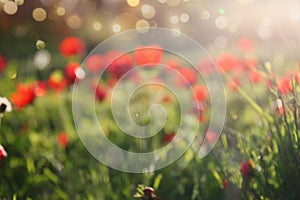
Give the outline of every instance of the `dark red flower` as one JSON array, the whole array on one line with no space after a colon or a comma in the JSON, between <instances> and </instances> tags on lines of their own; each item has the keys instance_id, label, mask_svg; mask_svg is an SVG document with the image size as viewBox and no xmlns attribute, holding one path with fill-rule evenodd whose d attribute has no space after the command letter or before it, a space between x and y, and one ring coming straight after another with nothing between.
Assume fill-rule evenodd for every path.
<instances>
[{"instance_id":1,"label":"dark red flower","mask_svg":"<svg viewBox=\"0 0 300 200\"><path fill-rule=\"evenodd\" d=\"M53 90L57 92L59 92L63 90L67 87L67 80L64 76L62 72L58 70L57 70L53 72L52 72L49 78L48 79L47 83L49 87Z\"/></svg>"},{"instance_id":2,"label":"dark red flower","mask_svg":"<svg viewBox=\"0 0 300 200\"><path fill-rule=\"evenodd\" d=\"M251 159L249 159L247 163L247 161L242 161L240 164L240 171L243 176L247 178L250 178L251 176L251 175L253 168L253 163Z\"/></svg>"},{"instance_id":3,"label":"dark red flower","mask_svg":"<svg viewBox=\"0 0 300 200\"><path fill-rule=\"evenodd\" d=\"M155 192L153 188L151 187L145 187L143 191L145 196L151 196L153 192L154 193Z\"/></svg>"},{"instance_id":4,"label":"dark red flower","mask_svg":"<svg viewBox=\"0 0 300 200\"><path fill-rule=\"evenodd\" d=\"M95 97L98 101L102 101L107 97L107 93L105 88L99 85L92 85L92 88L95 92Z\"/></svg>"},{"instance_id":5,"label":"dark red flower","mask_svg":"<svg viewBox=\"0 0 300 200\"><path fill-rule=\"evenodd\" d=\"M229 184L229 180L227 179L223 179L223 188L227 188Z\"/></svg>"},{"instance_id":6,"label":"dark red flower","mask_svg":"<svg viewBox=\"0 0 300 200\"><path fill-rule=\"evenodd\" d=\"M7 157L7 153L2 145L0 145L0 161L5 159Z\"/></svg>"},{"instance_id":7,"label":"dark red flower","mask_svg":"<svg viewBox=\"0 0 300 200\"><path fill-rule=\"evenodd\" d=\"M60 132L58 135L58 143L64 147L66 147L67 146L69 142L69 138L67 134L64 132Z\"/></svg>"},{"instance_id":8,"label":"dark red flower","mask_svg":"<svg viewBox=\"0 0 300 200\"><path fill-rule=\"evenodd\" d=\"M197 85L195 86L194 87L194 92L196 96L196 100L200 102L202 102L206 100L208 95L208 91L205 85Z\"/></svg>"},{"instance_id":9,"label":"dark red flower","mask_svg":"<svg viewBox=\"0 0 300 200\"><path fill-rule=\"evenodd\" d=\"M257 83L259 83L261 80L262 76L260 72L256 71L251 71L249 72L248 73L248 77L250 82L254 84Z\"/></svg>"},{"instance_id":10,"label":"dark red flower","mask_svg":"<svg viewBox=\"0 0 300 200\"><path fill-rule=\"evenodd\" d=\"M66 57L77 56L82 56L85 52L85 43L80 39L76 37L68 37L64 39L59 46L59 50L62 56Z\"/></svg>"},{"instance_id":11,"label":"dark red flower","mask_svg":"<svg viewBox=\"0 0 300 200\"><path fill-rule=\"evenodd\" d=\"M222 71L226 72L231 70L235 68L238 63L238 60L233 54L229 53L225 53L220 56L219 57L217 60L217 64L221 71Z\"/></svg>"},{"instance_id":12,"label":"dark red flower","mask_svg":"<svg viewBox=\"0 0 300 200\"><path fill-rule=\"evenodd\" d=\"M250 51L254 49L255 45L252 39L247 37L243 37L241 38L237 41L237 45L240 50L244 52L246 52Z\"/></svg>"},{"instance_id":13,"label":"dark red flower","mask_svg":"<svg viewBox=\"0 0 300 200\"><path fill-rule=\"evenodd\" d=\"M11 101L17 109L21 109L33 102L35 98L34 87L32 84L28 85L27 85L20 83L17 87L17 91L11 95L10 100L11 98Z\"/></svg>"},{"instance_id":14,"label":"dark red flower","mask_svg":"<svg viewBox=\"0 0 300 200\"><path fill-rule=\"evenodd\" d=\"M174 133L170 133L163 136L163 143L165 143L166 144L171 142L175 136L175 134Z\"/></svg>"},{"instance_id":15,"label":"dark red flower","mask_svg":"<svg viewBox=\"0 0 300 200\"><path fill-rule=\"evenodd\" d=\"M7 63L7 61L0 53L0 73L1 73L6 69L8 61Z\"/></svg>"},{"instance_id":16,"label":"dark red flower","mask_svg":"<svg viewBox=\"0 0 300 200\"><path fill-rule=\"evenodd\" d=\"M80 69L80 64L76 62L70 62L72 63L68 63L65 67L65 76L67 80L68 85L69 84L73 84L75 81L77 77L78 70Z\"/></svg>"},{"instance_id":17,"label":"dark red flower","mask_svg":"<svg viewBox=\"0 0 300 200\"><path fill-rule=\"evenodd\" d=\"M128 54L120 54L120 56L118 56L112 61L107 69L107 73L112 76L118 78L120 78L127 72L132 68L132 57Z\"/></svg>"},{"instance_id":18,"label":"dark red flower","mask_svg":"<svg viewBox=\"0 0 300 200\"><path fill-rule=\"evenodd\" d=\"M87 58L86 62L86 66L91 73L97 73L104 69L106 63L105 61L105 57L100 55L95 55L97 54L93 55L92 55Z\"/></svg>"},{"instance_id":19,"label":"dark red flower","mask_svg":"<svg viewBox=\"0 0 300 200\"><path fill-rule=\"evenodd\" d=\"M147 46L141 47L136 48L134 52L134 56L136 64L141 65L154 65L160 63L161 59L163 55L163 51L162 48L157 45L151 45Z\"/></svg>"}]
</instances>

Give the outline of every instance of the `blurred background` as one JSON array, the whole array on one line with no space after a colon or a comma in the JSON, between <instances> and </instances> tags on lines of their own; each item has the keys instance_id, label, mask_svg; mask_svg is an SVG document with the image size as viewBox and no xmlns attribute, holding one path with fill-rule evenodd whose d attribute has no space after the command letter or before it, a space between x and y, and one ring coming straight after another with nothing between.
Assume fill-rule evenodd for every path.
<instances>
[{"instance_id":1,"label":"blurred background","mask_svg":"<svg viewBox=\"0 0 300 200\"><path fill-rule=\"evenodd\" d=\"M254 42L258 43L268 51L277 47L292 52L298 45L300 13L299 1L295 0L216 0L212 1L204 0L89 0L37 0L33 1L25 0L1 0L0 7L0 50L4 55L17 54L24 56L34 52L35 48L34 44L37 39L43 39L50 48L57 42L70 35L76 35L82 37L87 43L90 49L103 40L114 34L130 29L150 27L160 27L169 28L175 30L174 37L183 32L192 37L208 49L223 50L239 39L244 39L240 41L250 49ZM23 46L15 52L15 44Z\"/></svg>"}]
</instances>

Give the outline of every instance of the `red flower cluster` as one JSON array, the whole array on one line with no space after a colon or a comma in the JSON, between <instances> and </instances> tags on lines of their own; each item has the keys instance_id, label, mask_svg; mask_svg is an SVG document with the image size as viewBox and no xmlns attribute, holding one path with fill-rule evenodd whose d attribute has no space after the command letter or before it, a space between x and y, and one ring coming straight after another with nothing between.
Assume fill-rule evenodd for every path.
<instances>
[{"instance_id":1,"label":"red flower cluster","mask_svg":"<svg viewBox=\"0 0 300 200\"><path fill-rule=\"evenodd\" d=\"M66 57L77 56L82 56L85 52L85 43L80 39L76 37L68 37L64 39L59 46L59 50L62 56Z\"/></svg>"},{"instance_id":2,"label":"red flower cluster","mask_svg":"<svg viewBox=\"0 0 300 200\"><path fill-rule=\"evenodd\" d=\"M29 84L18 83L20 84L17 85L17 90L16 92L11 94L10 99L13 104L17 109L21 109L30 104L34 101L36 97L40 97L44 96L47 92L47 88L45 83L41 81L36 81L38 82L33 82Z\"/></svg>"}]
</instances>

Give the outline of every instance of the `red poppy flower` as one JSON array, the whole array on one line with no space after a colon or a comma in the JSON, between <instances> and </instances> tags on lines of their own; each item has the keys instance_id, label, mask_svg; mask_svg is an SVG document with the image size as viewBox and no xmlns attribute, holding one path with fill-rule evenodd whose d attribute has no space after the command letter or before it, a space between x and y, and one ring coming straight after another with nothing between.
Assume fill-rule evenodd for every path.
<instances>
[{"instance_id":1,"label":"red poppy flower","mask_svg":"<svg viewBox=\"0 0 300 200\"><path fill-rule=\"evenodd\" d=\"M255 68L259 65L257 60L253 58L249 59L247 59L242 61L243 65L246 71L247 70L252 70L250 69Z\"/></svg>"},{"instance_id":2,"label":"red poppy flower","mask_svg":"<svg viewBox=\"0 0 300 200\"><path fill-rule=\"evenodd\" d=\"M278 87L279 90L281 94L286 95L284 94L288 94L287 93L292 91L292 84L289 76L287 76L283 77L283 78L279 80Z\"/></svg>"},{"instance_id":3,"label":"red poppy flower","mask_svg":"<svg viewBox=\"0 0 300 200\"><path fill-rule=\"evenodd\" d=\"M174 133L170 133L163 136L163 143L165 143L166 144L171 142L175 136L175 134Z\"/></svg>"},{"instance_id":4,"label":"red poppy flower","mask_svg":"<svg viewBox=\"0 0 300 200\"><path fill-rule=\"evenodd\" d=\"M116 59L112 58L113 59L114 59L112 63L111 63L107 69L107 73L114 77L119 78L120 78L127 72L132 68L132 59L130 55L128 54L124 54L120 56L117 56Z\"/></svg>"},{"instance_id":5,"label":"red poppy flower","mask_svg":"<svg viewBox=\"0 0 300 200\"><path fill-rule=\"evenodd\" d=\"M107 97L107 93L105 88L99 85L94 85L93 83L92 88L95 92L95 97L98 101L102 101Z\"/></svg>"},{"instance_id":6,"label":"red poppy flower","mask_svg":"<svg viewBox=\"0 0 300 200\"><path fill-rule=\"evenodd\" d=\"M76 62L70 62L72 63L68 63L65 67L65 74L68 84L73 84L75 81L77 77L77 73L80 68L80 64Z\"/></svg>"},{"instance_id":7,"label":"red poppy flower","mask_svg":"<svg viewBox=\"0 0 300 200\"><path fill-rule=\"evenodd\" d=\"M64 132L60 132L58 135L58 143L64 147L66 147L68 145L69 141L68 135Z\"/></svg>"},{"instance_id":8,"label":"red poppy flower","mask_svg":"<svg viewBox=\"0 0 300 200\"><path fill-rule=\"evenodd\" d=\"M28 85L20 84L18 84L16 92L12 94L10 98L12 103L16 106L17 109L21 109L33 102L35 98L34 87L32 84Z\"/></svg>"},{"instance_id":9,"label":"red poppy flower","mask_svg":"<svg viewBox=\"0 0 300 200\"><path fill-rule=\"evenodd\" d=\"M260 72L256 71L251 71L249 72L248 73L248 77L250 82L254 84L257 83L259 83L261 80L262 76Z\"/></svg>"},{"instance_id":10,"label":"red poppy flower","mask_svg":"<svg viewBox=\"0 0 300 200\"><path fill-rule=\"evenodd\" d=\"M252 39L247 37L243 37L241 38L237 41L237 45L240 50L244 52L246 52L250 51L254 49L255 45Z\"/></svg>"},{"instance_id":11,"label":"red poppy flower","mask_svg":"<svg viewBox=\"0 0 300 200\"><path fill-rule=\"evenodd\" d=\"M196 100L202 102L206 100L208 95L208 91L205 85L196 85L194 88L194 92L196 96Z\"/></svg>"},{"instance_id":12,"label":"red poppy flower","mask_svg":"<svg viewBox=\"0 0 300 200\"><path fill-rule=\"evenodd\" d=\"M62 72L58 70L57 70L53 72L52 72L49 78L48 79L47 83L49 87L53 90L57 92L59 92L63 90L67 87L67 80L64 76Z\"/></svg>"},{"instance_id":13,"label":"red poppy flower","mask_svg":"<svg viewBox=\"0 0 300 200\"><path fill-rule=\"evenodd\" d=\"M0 53L0 73L4 71L6 69L7 65L7 61Z\"/></svg>"},{"instance_id":14,"label":"red poppy flower","mask_svg":"<svg viewBox=\"0 0 300 200\"><path fill-rule=\"evenodd\" d=\"M200 113L198 119L200 124L201 123L205 123L207 119L206 118L205 112L203 111L199 111Z\"/></svg>"},{"instance_id":15,"label":"red poppy flower","mask_svg":"<svg viewBox=\"0 0 300 200\"><path fill-rule=\"evenodd\" d=\"M85 52L85 43L80 39L76 37L68 37L64 39L59 46L59 50L62 56L66 57L77 56L82 56Z\"/></svg>"},{"instance_id":16,"label":"red poppy flower","mask_svg":"<svg viewBox=\"0 0 300 200\"><path fill-rule=\"evenodd\" d=\"M0 145L0 161L5 159L7 157L7 153L2 145Z\"/></svg>"},{"instance_id":17,"label":"red poppy flower","mask_svg":"<svg viewBox=\"0 0 300 200\"><path fill-rule=\"evenodd\" d=\"M141 47L136 48L134 52L134 56L136 64L141 65L154 65L160 63L161 59L163 55L163 51L162 48L157 45L151 45L147 46Z\"/></svg>"},{"instance_id":18,"label":"red poppy flower","mask_svg":"<svg viewBox=\"0 0 300 200\"><path fill-rule=\"evenodd\" d=\"M229 88L233 91L236 92L240 86L240 81L236 78L235 78L230 81L228 83Z\"/></svg>"},{"instance_id":19,"label":"red poppy flower","mask_svg":"<svg viewBox=\"0 0 300 200\"><path fill-rule=\"evenodd\" d=\"M217 63L217 64L221 71L222 71L226 72L231 70L235 68L238 63L238 60L233 54L229 53L225 53L223 54L218 58Z\"/></svg>"},{"instance_id":20,"label":"red poppy flower","mask_svg":"<svg viewBox=\"0 0 300 200\"><path fill-rule=\"evenodd\" d=\"M105 57L100 55L92 55L88 57L86 61L86 66L91 73L97 73L101 71L105 66L106 62L105 61Z\"/></svg>"},{"instance_id":21,"label":"red poppy flower","mask_svg":"<svg viewBox=\"0 0 300 200\"><path fill-rule=\"evenodd\" d=\"M197 75L196 71L192 69L187 67L183 67L183 68L178 69L178 72L182 75L178 75L176 78L177 85L178 84L182 86L188 84L193 85L197 80Z\"/></svg>"},{"instance_id":22,"label":"red poppy flower","mask_svg":"<svg viewBox=\"0 0 300 200\"><path fill-rule=\"evenodd\" d=\"M45 83L41 81L37 81L39 82L34 83L34 93L36 97L41 97L45 95L47 91L47 87Z\"/></svg>"},{"instance_id":23,"label":"red poppy flower","mask_svg":"<svg viewBox=\"0 0 300 200\"><path fill-rule=\"evenodd\" d=\"M249 159L248 162L246 161L241 162L240 167L240 171L243 176L247 178L249 178L251 175L253 168L253 163L251 159Z\"/></svg>"},{"instance_id":24,"label":"red poppy flower","mask_svg":"<svg viewBox=\"0 0 300 200\"><path fill-rule=\"evenodd\" d=\"M172 71L179 69L180 65L180 63L176 60L172 59L174 60L169 59L171 60L167 60L164 65L165 65L167 66L164 71L164 72L168 73L172 73Z\"/></svg>"},{"instance_id":25,"label":"red poppy flower","mask_svg":"<svg viewBox=\"0 0 300 200\"><path fill-rule=\"evenodd\" d=\"M167 94L163 96L162 101L166 103L168 103L172 101L172 97L169 95Z\"/></svg>"}]
</instances>

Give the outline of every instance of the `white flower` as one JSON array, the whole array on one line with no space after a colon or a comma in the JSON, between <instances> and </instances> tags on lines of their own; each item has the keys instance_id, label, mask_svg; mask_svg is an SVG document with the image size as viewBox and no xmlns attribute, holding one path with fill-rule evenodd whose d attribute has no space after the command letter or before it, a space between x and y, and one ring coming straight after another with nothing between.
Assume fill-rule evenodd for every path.
<instances>
[{"instance_id":1,"label":"white flower","mask_svg":"<svg viewBox=\"0 0 300 200\"><path fill-rule=\"evenodd\" d=\"M9 112L13 111L12 110L12 106L10 102L7 98L3 97L0 97L0 113Z\"/></svg>"}]
</instances>

